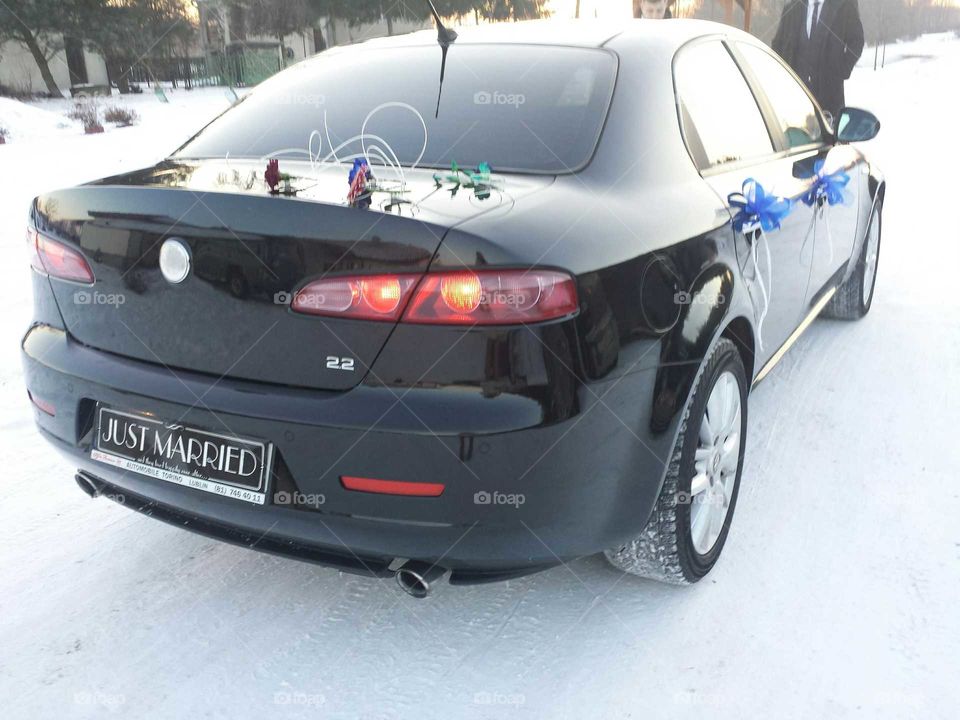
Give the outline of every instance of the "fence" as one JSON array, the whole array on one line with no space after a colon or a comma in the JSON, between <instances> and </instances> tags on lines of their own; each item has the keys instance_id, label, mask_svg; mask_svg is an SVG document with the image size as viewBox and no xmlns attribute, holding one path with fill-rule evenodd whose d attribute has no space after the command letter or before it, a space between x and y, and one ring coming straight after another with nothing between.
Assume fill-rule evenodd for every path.
<instances>
[{"instance_id":1,"label":"fence","mask_svg":"<svg viewBox=\"0 0 960 720\"><path fill-rule=\"evenodd\" d=\"M118 66L115 73L110 73L114 77L122 77L126 83L147 84L168 83L175 87L187 88L222 85L242 87L253 86L284 68L284 64L277 44L259 43L240 43L226 47L226 51L212 53L209 57L175 58L149 58L141 60L131 66Z\"/></svg>"},{"instance_id":2,"label":"fence","mask_svg":"<svg viewBox=\"0 0 960 720\"><path fill-rule=\"evenodd\" d=\"M140 84L171 83L173 87L182 86L186 88L205 86L220 85L222 75L217 67L217 63L212 63L215 67L208 69L206 58L173 58L145 59L126 69L125 74L128 82Z\"/></svg>"}]
</instances>

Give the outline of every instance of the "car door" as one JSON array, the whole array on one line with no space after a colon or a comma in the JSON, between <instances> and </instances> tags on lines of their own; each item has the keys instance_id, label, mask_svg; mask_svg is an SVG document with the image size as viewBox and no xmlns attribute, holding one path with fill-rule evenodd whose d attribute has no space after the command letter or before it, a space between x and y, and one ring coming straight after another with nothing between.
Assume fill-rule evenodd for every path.
<instances>
[{"instance_id":1,"label":"car door","mask_svg":"<svg viewBox=\"0 0 960 720\"><path fill-rule=\"evenodd\" d=\"M783 218L779 228L761 232L749 227L734 229L737 258L754 311L758 368L773 355L798 325L807 290L813 253L814 211L799 201L812 185L812 180L796 176L793 160L782 152L783 139L771 125L727 44L720 38L707 38L685 45L677 55L674 67L678 105L684 136L691 154L702 175L736 216L737 207L730 203L731 196L741 192L746 181L753 181L766 192L793 201L792 211Z\"/></svg>"},{"instance_id":2,"label":"car door","mask_svg":"<svg viewBox=\"0 0 960 720\"><path fill-rule=\"evenodd\" d=\"M824 125L814 100L805 87L784 62L763 46L749 42L739 41L733 45L747 75L766 104L775 132L779 132L794 175L800 177L812 176L819 167L827 175L834 174L839 180L844 174L847 180L842 203L830 204L823 195L816 200L813 240L805 245L802 262L811 266L809 287L806 296L805 309L817 301L825 289L833 286L836 275L852 252L858 224L859 203L855 200L859 196L863 162L862 154L848 145L836 144Z\"/></svg>"}]
</instances>

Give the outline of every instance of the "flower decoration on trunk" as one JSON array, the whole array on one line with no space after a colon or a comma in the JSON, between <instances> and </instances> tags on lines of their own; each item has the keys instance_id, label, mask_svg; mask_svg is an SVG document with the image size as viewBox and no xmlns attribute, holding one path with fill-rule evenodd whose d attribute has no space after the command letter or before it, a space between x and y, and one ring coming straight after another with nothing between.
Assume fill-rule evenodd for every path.
<instances>
[{"instance_id":1,"label":"flower decoration on trunk","mask_svg":"<svg viewBox=\"0 0 960 720\"><path fill-rule=\"evenodd\" d=\"M270 189L271 193L275 193L278 192L278 188L281 181L281 175L279 171L279 161L276 159L270 159L267 164L267 168L264 174L264 179Z\"/></svg>"},{"instance_id":2,"label":"flower decoration on trunk","mask_svg":"<svg viewBox=\"0 0 960 720\"><path fill-rule=\"evenodd\" d=\"M279 171L279 161L276 159L270 159L267 164L267 168L264 174L264 179L269 187L271 194L280 194L292 196L297 194L298 189L294 188L292 182L295 178L295 176Z\"/></svg>"},{"instance_id":3,"label":"flower decoration on trunk","mask_svg":"<svg viewBox=\"0 0 960 720\"><path fill-rule=\"evenodd\" d=\"M731 193L727 198L732 208L738 209L734 218L734 228L740 232L750 231L759 226L765 233L780 228L782 222L790 213L792 209L791 201L766 192L762 185L753 178L748 178L743 183L741 193Z\"/></svg>"},{"instance_id":4,"label":"flower decoration on trunk","mask_svg":"<svg viewBox=\"0 0 960 720\"><path fill-rule=\"evenodd\" d=\"M493 189L502 189L503 184L502 180L493 176L489 163L484 162L480 163L475 171L465 171L458 166L456 162L452 162L450 173L443 175L435 173L433 178L437 188L443 187L444 183L452 184L449 189L451 196L455 196L461 187L473 190L475 197L481 200L489 198Z\"/></svg>"},{"instance_id":5,"label":"flower decoration on trunk","mask_svg":"<svg viewBox=\"0 0 960 720\"><path fill-rule=\"evenodd\" d=\"M370 207L371 201L372 189L367 186L374 178L369 166L365 160L361 158L355 158L348 176L349 189L347 199L350 206L365 208Z\"/></svg>"},{"instance_id":6,"label":"flower decoration on trunk","mask_svg":"<svg viewBox=\"0 0 960 720\"><path fill-rule=\"evenodd\" d=\"M850 181L850 176L842 169L829 174L824 171L824 160L820 159L814 165L814 182L810 189L803 197L803 202L809 206L813 206L823 197L830 206L850 202L846 188Z\"/></svg>"}]
</instances>

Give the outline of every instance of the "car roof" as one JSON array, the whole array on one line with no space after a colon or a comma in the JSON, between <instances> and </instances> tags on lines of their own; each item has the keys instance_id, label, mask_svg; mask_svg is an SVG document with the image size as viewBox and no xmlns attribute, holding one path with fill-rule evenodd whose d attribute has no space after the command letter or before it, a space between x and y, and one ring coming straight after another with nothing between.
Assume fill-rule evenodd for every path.
<instances>
[{"instance_id":1,"label":"car roof","mask_svg":"<svg viewBox=\"0 0 960 720\"><path fill-rule=\"evenodd\" d=\"M514 44L585 47L602 47L614 41L637 40L661 47L666 51L675 50L690 40L703 36L721 34L749 37L746 33L724 24L701 20L672 19L663 21L631 19L617 21L548 19L516 22L507 22L455 27L458 36L455 45L479 44ZM369 48L409 47L437 44L436 30L432 28L407 34L377 38L352 45L334 47L330 51L348 51Z\"/></svg>"}]
</instances>

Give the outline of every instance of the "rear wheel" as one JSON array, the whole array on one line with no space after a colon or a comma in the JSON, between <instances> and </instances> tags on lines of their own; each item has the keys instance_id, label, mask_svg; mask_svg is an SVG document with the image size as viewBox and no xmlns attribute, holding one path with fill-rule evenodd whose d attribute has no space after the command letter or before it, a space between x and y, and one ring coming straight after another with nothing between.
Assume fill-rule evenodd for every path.
<instances>
[{"instance_id":1,"label":"rear wheel","mask_svg":"<svg viewBox=\"0 0 960 720\"><path fill-rule=\"evenodd\" d=\"M676 442L661 493L647 525L639 537L618 548L606 551L605 555L614 566L628 573L676 584L691 584L706 575L717 561L725 543L737 499L744 455L747 414L747 380L739 352L730 340L723 337L701 369Z\"/></svg>"},{"instance_id":2,"label":"rear wheel","mask_svg":"<svg viewBox=\"0 0 960 720\"><path fill-rule=\"evenodd\" d=\"M859 319L866 315L871 308L875 285L879 254L882 224L881 209L879 205L873 211L860 255L853 273L839 288L824 309L824 315L835 319L854 320Z\"/></svg>"}]
</instances>

